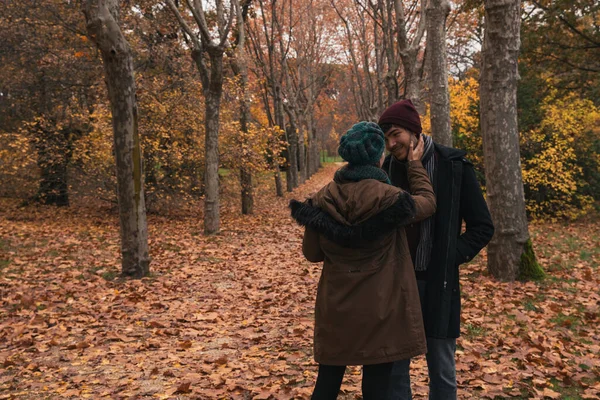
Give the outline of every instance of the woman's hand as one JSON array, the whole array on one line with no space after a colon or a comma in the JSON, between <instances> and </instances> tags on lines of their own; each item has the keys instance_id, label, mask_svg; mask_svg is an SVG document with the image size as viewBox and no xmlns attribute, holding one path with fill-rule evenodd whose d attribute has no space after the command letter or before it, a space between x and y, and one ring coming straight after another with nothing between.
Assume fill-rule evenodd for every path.
<instances>
[{"instance_id":1,"label":"woman's hand","mask_svg":"<svg viewBox=\"0 0 600 400\"><path fill-rule=\"evenodd\" d=\"M416 141L412 140L411 141L407 158L408 160L409 161L415 161L419 160L423 157L424 151L424 144L423 137L421 134L415 147L414 142Z\"/></svg>"}]
</instances>

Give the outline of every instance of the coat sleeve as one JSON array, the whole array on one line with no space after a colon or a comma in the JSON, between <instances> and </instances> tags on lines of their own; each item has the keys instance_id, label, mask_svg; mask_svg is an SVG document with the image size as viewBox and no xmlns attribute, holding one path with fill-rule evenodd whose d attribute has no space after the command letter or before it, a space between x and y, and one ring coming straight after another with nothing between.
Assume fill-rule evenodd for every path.
<instances>
[{"instance_id":1,"label":"coat sleeve","mask_svg":"<svg viewBox=\"0 0 600 400\"><path fill-rule=\"evenodd\" d=\"M423 166L420 160L408 162L408 168L407 173L411 194L414 200L416 212L413 222L420 221L432 216L436 210L436 198L427 172Z\"/></svg>"},{"instance_id":2,"label":"coat sleeve","mask_svg":"<svg viewBox=\"0 0 600 400\"><path fill-rule=\"evenodd\" d=\"M479 253L481 249L487 245L491 239L494 233L494 227L490 213L479 183L477 180L473 166L469 163L464 164L460 198L460 214L466 225L466 231L458 238L457 247L457 256L456 263L459 264L469 261Z\"/></svg>"},{"instance_id":3,"label":"coat sleeve","mask_svg":"<svg viewBox=\"0 0 600 400\"><path fill-rule=\"evenodd\" d=\"M302 250L305 257L308 261L315 263L320 262L324 260L324 254L320 246L319 233L311 228L307 227L306 226L303 239Z\"/></svg>"}]
</instances>

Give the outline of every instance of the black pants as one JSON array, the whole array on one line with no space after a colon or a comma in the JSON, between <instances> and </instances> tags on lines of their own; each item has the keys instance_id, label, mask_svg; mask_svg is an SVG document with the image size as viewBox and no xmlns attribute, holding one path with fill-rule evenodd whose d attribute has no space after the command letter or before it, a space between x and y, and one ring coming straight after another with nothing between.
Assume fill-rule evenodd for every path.
<instances>
[{"instance_id":1,"label":"black pants","mask_svg":"<svg viewBox=\"0 0 600 400\"><path fill-rule=\"evenodd\" d=\"M367 365L363 366L362 391L364 400L386 400L388 396L393 363L385 363L381 364ZM311 399L314 400L336 400L341 386L346 366L333 366L320 364L318 372L317 381Z\"/></svg>"}]
</instances>

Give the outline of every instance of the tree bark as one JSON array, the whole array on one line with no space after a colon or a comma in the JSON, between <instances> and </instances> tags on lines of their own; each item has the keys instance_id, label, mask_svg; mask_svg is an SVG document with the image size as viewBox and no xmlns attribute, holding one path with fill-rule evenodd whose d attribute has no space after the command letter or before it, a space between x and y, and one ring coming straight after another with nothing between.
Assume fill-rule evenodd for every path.
<instances>
[{"instance_id":1,"label":"tree bark","mask_svg":"<svg viewBox=\"0 0 600 400\"><path fill-rule=\"evenodd\" d=\"M219 177L218 173L219 163L218 143L219 129L219 120L223 78L223 50L210 54L211 63L210 70L210 84L208 90L205 90L205 188L204 215L204 231L207 236L218 232L220 228L220 220Z\"/></svg>"},{"instance_id":2,"label":"tree bark","mask_svg":"<svg viewBox=\"0 0 600 400\"><path fill-rule=\"evenodd\" d=\"M241 196L241 211L245 216L253 213L254 198L253 196L252 173L248 165L248 151L246 147L246 140L248 133L248 125L251 116L250 107L250 99L248 91L248 70L245 49L245 26L250 0L243 2L237 10L237 29L235 47L235 51L232 57L232 68L235 74L239 79L239 83L241 91L240 102L240 148L242 153L241 158L240 174Z\"/></svg>"},{"instance_id":3,"label":"tree bark","mask_svg":"<svg viewBox=\"0 0 600 400\"><path fill-rule=\"evenodd\" d=\"M275 172L274 172L276 191L276 195L279 197L283 197L284 195L283 191L283 187L280 170L278 165L275 162L274 168Z\"/></svg>"},{"instance_id":4,"label":"tree bark","mask_svg":"<svg viewBox=\"0 0 600 400\"><path fill-rule=\"evenodd\" d=\"M250 120L250 110L247 89L248 76L245 61L243 61L243 54L238 53L235 57L236 58L232 63L235 75L239 76L242 94L240 100L240 142L241 158L240 173L241 195L241 211L245 216L253 213L254 198L253 193L252 174L247 165L248 161L248 152L245 146L246 137L248 133L248 124Z\"/></svg>"},{"instance_id":5,"label":"tree bark","mask_svg":"<svg viewBox=\"0 0 600 400\"><path fill-rule=\"evenodd\" d=\"M299 185L304 184L308 178L307 157L307 152L304 134L304 130L300 129L298 131L298 164L299 172L298 181Z\"/></svg>"},{"instance_id":6,"label":"tree bark","mask_svg":"<svg viewBox=\"0 0 600 400\"><path fill-rule=\"evenodd\" d=\"M289 102L284 108L288 117L289 125L287 129L287 137L296 149L295 154L296 171L295 178L295 188L300 184L304 183L308 176L306 162L305 146L303 133L300 129L297 104L295 100Z\"/></svg>"},{"instance_id":7,"label":"tree bark","mask_svg":"<svg viewBox=\"0 0 600 400\"><path fill-rule=\"evenodd\" d=\"M253 207L254 203L253 190L252 175L246 167L243 165L240 169L241 196L241 210L242 214L247 215L253 214Z\"/></svg>"},{"instance_id":8,"label":"tree bark","mask_svg":"<svg viewBox=\"0 0 600 400\"><path fill-rule=\"evenodd\" d=\"M307 121L307 127L309 139L309 175L311 176L315 174L319 169L321 165L321 161L319 155L319 149L317 141L317 131L314 122L314 116L309 113Z\"/></svg>"},{"instance_id":9,"label":"tree bark","mask_svg":"<svg viewBox=\"0 0 600 400\"><path fill-rule=\"evenodd\" d=\"M496 232L488 248L488 268L491 274L498 279L512 281L517 277L522 256L529 236L520 160L519 137L517 118L517 103L518 59L520 40L520 0L485 0L485 30L482 54L482 67L480 81L480 112L481 126L484 148L485 170L487 186L487 197Z\"/></svg>"},{"instance_id":10,"label":"tree bark","mask_svg":"<svg viewBox=\"0 0 600 400\"><path fill-rule=\"evenodd\" d=\"M284 132L286 141L287 152L286 187L288 192L291 192L294 188L298 186L297 151L297 138L295 141L295 132L291 132L285 125L285 118L282 93L281 88L278 84L274 82L273 90L274 96L273 100L274 106L275 121L277 126Z\"/></svg>"},{"instance_id":11,"label":"tree bark","mask_svg":"<svg viewBox=\"0 0 600 400\"><path fill-rule=\"evenodd\" d=\"M446 35L446 20L450 10L450 3L446 0L430 0L428 4L427 13L427 51L431 58L431 98L430 113L432 136L435 142L450 147L452 146L452 136L450 120L450 109L447 68Z\"/></svg>"},{"instance_id":12,"label":"tree bark","mask_svg":"<svg viewBox=\"0 0 600 400\"><path fill-rule=\"evenodd\" d=\"M294 188L298 187L298 139L297 135L296 128L289 124L286 128L286 136L288 144L288 168L286 172L287 190L289 192L293 191Z\"/></svg>"},{"instance_id":13,"label":"tree bark","mask_svg":"<svg viewBox=\"0 0 600 400\"><path fill-rule=\"evenodd\" d=\"M115 0L85 0L82 7L86 18L88 35L100 50L104 66L112 114L117 177L118 197L121 232L122 275L139 278L149 274L149 262L146 213L144 194L144 175L142 169L142 160L137 123L137 105L133 63L130 47L119 27L119 2Z\"/></svg>"},{"instance_id":14,"label":"tree bark","mask_svg":"<svg viewBox=\"0 0 600 400\"><path fill-rule=\"evenodd\" d=\"M425 0L421 0L421 13L418 28L412 43L409 43L407 32L407 23L402 0L393 0L396 14L397 38L399 48L399 52L402 62L404 74L404 98L409 99L414 103L417 109L422 109L420 96L421 82L418 72L417 63L417 56L420 49L420 45L426 26Z\"/></svg>"}]
</instances>

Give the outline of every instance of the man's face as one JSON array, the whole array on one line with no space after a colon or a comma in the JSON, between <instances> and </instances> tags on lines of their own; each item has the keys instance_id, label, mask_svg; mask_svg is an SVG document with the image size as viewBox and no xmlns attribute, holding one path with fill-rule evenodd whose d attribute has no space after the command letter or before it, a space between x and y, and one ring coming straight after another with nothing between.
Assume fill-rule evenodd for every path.
<instances>
[{"instance_id":1,"label":"man's face","mask_svg":"<svg viewBox=\"0 0 600 400\"><path fill-rule=\"evenodd\" d=\"M402 161L407 159L408 154L411 140L414 136L407 130L401 127L394 126L385 133L385 138L386 148L396 159Z\"/></svg>"}]
</instances>

